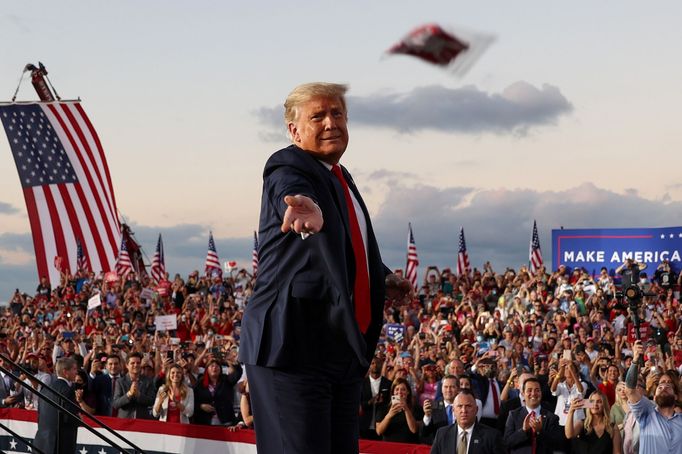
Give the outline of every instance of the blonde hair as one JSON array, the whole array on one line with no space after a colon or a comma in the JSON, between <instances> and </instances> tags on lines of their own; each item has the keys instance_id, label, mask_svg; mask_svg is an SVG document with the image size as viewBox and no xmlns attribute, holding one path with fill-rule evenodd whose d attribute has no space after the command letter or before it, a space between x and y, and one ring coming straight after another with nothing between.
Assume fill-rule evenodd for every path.
<instances>
[{"instance_id":1,"label":"blonde hair","mask_svg":"<svg viewBox=\"0 0 682 454\"><path fill-rule=\"evenodd\" d=\"M285 111L284 118L287 125L297 119L297 107L315 97L338 98L340 101L345 112L346 110L345 94L349 87L344 84L329 83L323 82L313 82L300 85L293 89L289 94L284 104Z\"/></svg>"},{"instance_id":2,"label":"blonde hair","mask_svg":"<svg viewBox=\"0 0 682 454\"><path fill-rule=\"evenodd\" d=\"M181 398L183 401L186 397L188 392L187 388L188 388L184 381L185 375L184 369L178 364L173 364L168 370L166 374L165 381L165 388L168 392L168 395L172 400L173 396L171 395L172 391L172 383L170 377L170 371L174 369L180 370L182 374L182 379L179 384Z\"/></svg>"},{"instance_id":3,"label":"blonde hair","mask_svg":"<svg viewBox=\"0 0 682 454\"><path fill-rule=\"evenodd\" d=\"M610 436L613 436L613 425L610 420L610 407L607 399L605 395L599 391L595 391L588 397L590 398L596 394L601 400L602 404L602 411L600 415L598 415L603 421L605 426L605 430L609 433ZM586 417L584 421L584 428L587 435L593 431L593 417L592 413L589 409L585 409Z\"/></svg>"},{"instance_id":4,"label":"blonde hair","mask_svg":"<svg viewBox=\"0 0 682 454\"><path fill-rule=\"evenodd\" d=\"M628 402L627 397L623 399L623 397L622 399L617 391L619 386L626 386L625 382L623 381L619 381L616 386L615 391L616 389L615 396L615 404L619 405L619 406L623 407L623 404L628 404Z\"/></svg>"}]
</instances>

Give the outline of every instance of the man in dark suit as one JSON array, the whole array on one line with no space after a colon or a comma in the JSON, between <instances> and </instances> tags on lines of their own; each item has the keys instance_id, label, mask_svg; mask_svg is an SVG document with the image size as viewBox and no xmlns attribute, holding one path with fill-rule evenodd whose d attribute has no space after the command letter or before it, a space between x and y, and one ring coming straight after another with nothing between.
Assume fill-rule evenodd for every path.
<instances>
[{"instance_id":1,"label":"man in dark suit","mask_svg":"<svg viewBox=\"0 0 682 454\"><path fill-rule=\"evenodd\" d=\"M113 409L112 404L114 396L115 384L118 380L122 378L121 373L121 361L119 357L115 355L107 356L106 367L108 373L96 375L91 384L91 390L95 397L95 414L99 416L117 416L117 410Z\"/></svg>"},{"instance_id":2,"label":"man in dark suit","mask_svg":"<svg viewBox=\"0 0 682 454\"><path fill-rule=\"evenodd\" d=\"M454 401L459 392L459 382L456 376L452 375L446 375L441 381L441 387L443 399L432 402L428 399L424 401L423 408L424 415L422 421L421 434L420 434L422 442L428 444L433 444L434 436L438 429L455 423L455 412Z\"/></svg>"},{"instance_id":3,"label":"man in dark suit","mask_svg":"<svg viewBox=\"0 0 682 454\"><path fill-rule=\"evenodd\" d=\"M371 361L368 375L363 382L360 399L361 407L361 411L359 420L360 438L367 439L378 440L382 438L376 432L376 416L386 414L390 403L390 395L391 381L381 375L383 362L380 358L375 356Z\"/></svg>"},{"instance_id":4,"label":"man in dark suit","mask_svg":"<svg viewBox=\"0 0 682 454\"><path fill-rule=\"evenodd\" d=\"M390 271L383 265L367 209L351 176L339 163L348 143L347 114L345 99L346 86L326 83L303 84L292 91L285 102L285 118L292 145L273 154L265 165L259 232L259 274L242 321L240 356L248 374L259 451L275 454L282 452L349 453L358 452L358 413L361 385L381 331L386 279Z\"/></svg>"},{"instance_id":5,"label":"man in dark suit","mask_svg":"<svg viewBox=\"0 0 682 454\"><path fill-rule=\"evenodd\" d=\"M489 356L489 353L485 353L482 357L477 360L472 370L472 389L477 398L481 400L482 406L480 422L494 428L497 427L497 422L500 410L501 400L501 391L504 387L504 383L500 383L497 379L497 365L495 359Z\"/></svg>"},{"instance_id":6,"label":"man in dark suit","mask_svg":"<svg viewBox=\"0 0 682 454\"><path fill-rule=\"evenodd\" d=\"M141 368L142 354L135 352L129 355L127 362L128 373L115 382L114 397L112 404L113 410L116 410L118 418L139 419L152 419L150 409L154 402L156 395L156 391L154 383L151 379L141 374Z\"/></svg>"},{"instance_id":7,"label":"man in dark suit","mask_svg":"<svg viewBox=\"0 0 682 454\"><path fill-rule=\"evenodd\" d=\"M79 421L47 402L41 402L39 406L38 419L38 428L34 440L35 446L46 454L72 454L76 452L77 432ZM41 389L42 393L73 413L78 412L78 407L75 402L75 391L72 384L77 374L78 369L75 359L68 357L57 360L55 367L57 378L52 382L51 386L58 394L46 388Z\"/></svg>"},{"instance_id":8,"label":"man in dark suit","mask_svg":"<svg viewBox=\"0 0 682 454\"><path fill-rule=\"evenodd\" d=\"M456 423L442 428L438 429L430 454L503 454L505 450L501 435L497 430L476 422L477 406L474 395L469 390L461 390L454 402Z\"/></svg>"},{"instance_id":9,"label":"man in dark suit","mask_svg":"<svg viewBox=\"0 0 682 454\"><path fill-rule=\"evenodd\" d=\"M549 454L560 448L563 441L563 432L560 426L558 417L550 410L541 407L542 394L540 381L534 377L525 379L522 390L525 401L525 405L511 411L507 419L504 436L504 441L511 454Z\"/></svg>"},{"instance_id":10,"label":"man in dark suit","mask_svg":"<svg viewBox=\"0 0 682 454\"><path fill-rule=\"evenodd\" d=\"M496 428L502 433L504 433L507 419L511 411L520 407L526 402L521 392L518 396L502 401ZM524 382L528 378L533 377L531 373L523 372L518 378L518 386L519 392L523 387ZM512 374L508 380L509 386L513 385L514 376L518 374L518 369L513 369Z\"/></svg>"}]
</instances>

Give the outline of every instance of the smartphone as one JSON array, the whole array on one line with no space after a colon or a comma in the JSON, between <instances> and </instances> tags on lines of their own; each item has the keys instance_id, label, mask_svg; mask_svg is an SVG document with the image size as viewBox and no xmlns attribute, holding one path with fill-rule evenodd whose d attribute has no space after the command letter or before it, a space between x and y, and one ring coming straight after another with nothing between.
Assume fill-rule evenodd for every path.
<instances>
[{"instance_id":1,"label":"smartphone","mask_svg":"<svg viewBox=\"0 0 682 454\"><path fill-rule=\"evenodd\" d=\"M570 349L564 349L563 352L563 359L565 360L569 360L569 362L572 358L572 353Z\"/></svg>"},{"instance_id":2,"label":"smartphone","mask_svg":"<svg viewBox=\"0 0 682 454\"><path fill-rule=\"evenodd\" d=\"M174 352L171 350L170 350L166 352L167 359L172 361L173 359L174 361Z\"/></svg>"},{"instance_id":3,"label":"smartphone","mask_svg":"<svg viewBox=\"0 0 682 454\"><path fill-rule=\"evenodd\" d=\"M175 337L171 337L170 340L170 345L179 345L180 343L180 338Z\"/></svg>"},{"instance_id":4,"label":"smartphone","mask_svg":"<svg viewBox=\"0 0 682 454\"><path fill-rule=\"evenodd\" d=\"M524 372L523 365L518 365L516 366L517 374L519 376Z\"/></svg>"},{"instance_id":5,"label":"smartphone","mask_svg":"<svg viewBox=\"0 0 682 454\"><path fill-rule=\"evenodd\" d=\"M61 333L63 334L62 335L65 340L68 339L73 339L74 335L74 333L70 331L65 331Z\"/></svg>"},{"instance_id":6,"label":"smartphone","mask_svg":"<svg viewBox=\"0 0 682 454\"><path fill-rule=\"evenodd\" d=\"M391 404L399 404L401 401L400 397L398 395L394 395L392 396L391 397Z\"/></svg>"},{"instance_id":7,"label":"smartphone","mask_svg":"<svg viewBox=\"0 0 682 454\"><path fill-rule=\"evenodd\" d=\"M594 407L594 403L588 399L584 399L582 403L582 408L590 409Z\"/></svg>"}]
</instances>

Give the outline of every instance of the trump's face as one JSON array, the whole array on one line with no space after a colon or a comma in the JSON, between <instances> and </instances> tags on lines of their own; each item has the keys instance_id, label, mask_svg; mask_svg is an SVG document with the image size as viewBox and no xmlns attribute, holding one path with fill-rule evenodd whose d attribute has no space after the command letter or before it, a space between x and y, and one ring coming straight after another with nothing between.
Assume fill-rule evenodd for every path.
<instances>
[{"instance_id":1,"label":"trump's face","mask_svg":"<svg viewBox=\"0 0 682 454\"><path fill-rule=\"evenodd\" d=\"M296 119L288 124L288 129L294 144L319 159L330 164L337 164L348 145L347 115L343 104L340 99L335 97L331 98L320 96L316 96L296 107Z\"/></svg>"}]
</instances>

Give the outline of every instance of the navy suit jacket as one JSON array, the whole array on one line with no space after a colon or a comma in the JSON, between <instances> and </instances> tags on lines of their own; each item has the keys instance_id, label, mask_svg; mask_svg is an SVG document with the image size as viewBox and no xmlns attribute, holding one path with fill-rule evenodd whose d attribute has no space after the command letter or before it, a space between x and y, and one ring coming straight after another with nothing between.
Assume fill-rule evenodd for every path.
<instances>
[{"instance_id":1,"label":"navy suit jacket","mask_svg":"<svg viewBox=\"0 0 682 454\"><path fill-rule=\"evenodd\" d=\"M420 434L422 442L428 444L432 444L436 433L439 429L448 425L446 410L446 403L442 400L432 401L432 408L431 419L429 425L425 425L421 424L421 432ZM453 409L453 419L454 417L454 407Z\"/></svg>"},{"instance_id":2,"label":"navy suit jacket","mask_svg":"<svg viewBox=\"0 0 682 454\"><path fill-rule=\"evenodd\" d=\"M242 322L240 358L243 363L268 367L289 367L308 364L316 364L340 354L357 358L361 366L367 368L372 357L381 330L385 293L385 277L390 271L383 265L367 209L348 172L343 170L350 189L360 204L367 223L367 247L371 300L371 322L366 334L360 331L354 316L353 292L355 272L355 264L350 234L347 209L342 186L330 170L308 153L292 145L273 154L265 165L259 232L259 272L253 294L246 307ZM287 206L283 200L285 195L306 195L316 202L322 211L324 222L322 230L304 240L294 232L282 233L280 228Z\"/></svg>"},{"instance_id":3,"label":"navy suit jacket","mask_svg":"<svg viewBox=\"0 0 682 454\"><path fill-rule=\"evenodd\" d=\"M475 423L469 442L468 454L502 454L506 452L500 432L494 429L479 423ZM440 428L437 432L430 454L451 454L456 452L456 445L458 437L458 424L453 424L449 426Z\"/></svg>"},{"instance_id":4,"label":"navy suit jacket","mask_svg":"<svg viewBox=\"0 0 682 454\"><path fill-rule=\"evenodd\" d=\"M95 376L90 385L91 387L91 391L95 397L95 415L112 416L112 406L114 390L112 386L112 377L103 373ZM123 376L119 375L119 379Z\"/></svg>"},{"instance_id":5,"label":"navy suit jacket","mask_svg":"<svg viewBox=\"0 0 682 454\"><path fill-rule=\"evenodd\" d=\"M34 440L35 446L47 454L74 453L76 449L77 435L79 420L72 417L45 401L41 401L38 410L38 428ZM57 393L45 388L40 391L75 414L79 414L79 408L75 402L75 391L65 380L54 377L50 385Z\"/></svg>"},{"instance_id":6,"label":"navy suit jacket","mask_svg":"<svg viewBox=\"0 0 682 454\"><path fill-rule=\"evenodd\" d=\"M531 434L523 430L523 422L528 413L526 407L522 406L510 412L505 426L504 441L511 454L531 454L532 450L532 441ZM536 439L536 454L549 454L556 450L560 449L563 442L563 430L559 424L558 416L551 411L541 406L540 414L543 418L542 424L542 428Z\"/></svg>"}]
</instances>

